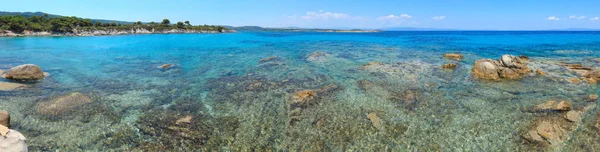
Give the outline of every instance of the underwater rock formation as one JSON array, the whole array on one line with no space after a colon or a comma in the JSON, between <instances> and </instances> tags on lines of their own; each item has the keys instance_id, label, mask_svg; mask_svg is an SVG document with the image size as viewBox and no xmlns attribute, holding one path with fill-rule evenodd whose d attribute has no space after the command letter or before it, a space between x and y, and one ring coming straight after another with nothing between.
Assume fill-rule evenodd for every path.
<instances>
[{"instance_id":1,"label":"underwater rock formation","mask_svg":"<svg viewBox=\"0 0 600 152\"><path fill-rule=\"evenodd\" d=\"M304 109L308 108L312 105L320 103L322 98L327 96L331 96L336 92L342 89L341 87L335 84L330 84L319 89L313 90L304 90L293 93L290 98L289 109L288 107L289 112L289 116L288 117L290 120L290 125L294 125L294 122L299 121L299 117Z\"/></svg>"},{"instance_id":2,"label":"underwater rock formation","mask_svg":"<svg viewBox=\"0 0 600 152\"><path fill-rule=\"evenodd\" d=\"M527 74L532 72L521 60L520 58L510 55L503 55L500 60L484 59L477 60L472 70L474 77L480 79L499 81L501 79L518 79Z\"/></svg>"},{"instance_id":3,"label":"underwater rock formation","mask_svg":"<svg viewBox=\"0 0 600 152\"><path fill-rule=\"evenodd\" d=\"M162 65L157 67L157 68L165 70L172 68L176 65L172 64L162 64Z\"/></svg>"},{"instance_id":4,"label":"underwater rock formation","mask_svg":"<svg viewBox=\"0 0 600 152\"><path fill-rule=\"evenodd\" d=\"M457 64L453 63L450 63L442 65L442 69L455 69L457 66Z\"/></svg>"},{"instance_id":5,"label":"underwater rock formation","mask_svg":"<svg viewBox=\"0 0 600 152\"><path fill-rule=\"evenodd\" d=\"M25 88L26 86L22 84L17 83L5 82L0 82L0 91L9 91L22 88Z\"/></svg>"},{"instance_id":6,"label":"underwater rock formation","mask_svg":"<svg viewBox=\"0 0 600 152\"><path fill-rule=\"evenodd\" d=\"M263 58L257 62L261 64L264 63L269 62L277 60L281 59L280 58L279 56L271 56L269 57Z\"/></svg>"},{"instance_id":7,"label":"underwater rock formation","mask_svg":"<svg viewBox=\"0 0 600 152\"><path fill-rule=\"evenodd\" d=\"M7 126L5 127L10 127L10 115L7 111L3 110L0 110L0 125Z\"/></svg>"},{"instance_id":8,"label":"underwater rock formation","mask_svg":"<svg viewBox=\"0 0 600 152\"><path fill-rule=\"evenodd\" d=\"M460 54L452 53L447 53L449 54L444 54L443 57L448 59L455 60L459 61L463 59L461 58L464 58L464 56Z\"/></svg>"},{"instance_id":9,"label":"underwater rock formation","mask_svg":"<svg viewBox=\"0 0 600 152\"><path fill-rule=\"evenodd\" d=\"M309 54L306 59L307 61L314 62L320 62L324 61L325 57L329 55L328 53L322 52L315 52L310 54Z\"/></svg>"},{"instance_id":10,"label":"underwater rock formation","mask_svg":"<svg viewBox=\"0 0 600 152\"><path fill-rule=\"evenodd\" d=\"M588 83L590 83L594 84L598 82L599 80L600 82L600 70L592 70L594 71L589 71L584 74L583 76Z\"/></svg>"},{"instance_id":11,"label":"underwater rock formation","mask_svg":"<svg viewBox=\"0 0 600 152\"><path fill-rule=\"evenodd\" d=\"M74 108L82 106L93 102L93 100L88 96L84 94L78 92L74 92L68 94L56 97L50 100L44 101L37 104L36 107L37 112L40 114L48 116L58 116L65 112L66 112Z\"/></svg>"},{"instance_id":12,"label":"underwater rock formation","mask_svg":"<svg viewBox=\"0 0 600 152\"><path fill-rule=\"evenodd\" d=\"M44 78L44 73L40 67L36 65L32 64L23 64L25 65L20 65L12 68L7 71L2 77L13 80L24 80L22 81L31 80L39 80Z\"/></svg>"},{"instance_id":13,"label":"underwater rock formation","mask_svg":"<svg viewBox=\"0 0 600 152\"><path fill-rule=\"evenodd\" d=\"M19 132L15 130L8 130L8 132L4 135L0 136L0 151L5 152L27 152L28 148L26 143L26 139L24 135L23 135ZM0 125L0 128L7 128L4 126Z\"/></svg>"},{"instance_id":14,"label":"underwater rock formation","mask_svg":"<svg viewBox=\"0 0 600 152\"><path fill-rule=\"evenodd\" d=\"M368 119L370 120L373 126L374 127L379 130L383 130L384 129L383 126L383 121L376 115L377 114L373 112L368 114L367 115Z\"/></svg>"}]
</instances>

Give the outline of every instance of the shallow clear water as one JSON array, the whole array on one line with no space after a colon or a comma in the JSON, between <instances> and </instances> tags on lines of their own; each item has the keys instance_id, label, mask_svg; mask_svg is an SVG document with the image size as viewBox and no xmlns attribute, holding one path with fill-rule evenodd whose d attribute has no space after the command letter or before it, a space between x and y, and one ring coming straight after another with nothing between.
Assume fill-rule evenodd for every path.
<instances>
[{"instance_id":1,"label":"shallow clear water","mask_svg":"<svg viewBox=\"0 0 600 152\"><path fill-rule=\"evenodd\" d=\"M270 151L288 150L327 151L355 150L436 151L502 151L547 149L556 150L592 150L600 147L594 126L597 113L594 108L562 144L550 147L538 147L523 140L522 135L541 116L522 109L553 100L570 100L575 107L588 103L584 98L597 92L596 85L584 83L571 83L567 80L578 75L557 64L558 62L577 63L592 67L600 66L596 58L600 56L600 32L391 32L369 33L257 33L136 35L83 37L34 37L0 38L0 70L6 70L17 65L29 63L38 65L52 75L39 83L28 83L28 89L12 91L0 91L0 110L8 110L12 116L12 127L27 136L30 150L57 150L68 151L91 150L187 150L191 149L233 151L245 150ZM483 58L498 59L502 54L525 55L530 58L530 68L547 70L550 76L528 76L522 79L494 82L475 80L471 74L474 61ZM38 104L72 92L80 92L92 98L92 103L70 109L59 115L49 116L38 113ZM303 90L312 90L316 92L313 102L296 110L292 103L294 94ZM362 65L373 61L391 65L382 71L360 69ZM462 53L465 57L461 62L442 58L443 53ZM384 126L377 129L368 117L368 113L375 113ZM458 68L452 71L439 69L444 63L458 63ZM325 52L325 56L311 59L307 56L315 52ZM174 64L173 69L158 69L162 64ZM262 62L258 61L271 56L277 56L274 60ZM333 84L335 89L326 89Z\"/></svg>"}]
</instances>

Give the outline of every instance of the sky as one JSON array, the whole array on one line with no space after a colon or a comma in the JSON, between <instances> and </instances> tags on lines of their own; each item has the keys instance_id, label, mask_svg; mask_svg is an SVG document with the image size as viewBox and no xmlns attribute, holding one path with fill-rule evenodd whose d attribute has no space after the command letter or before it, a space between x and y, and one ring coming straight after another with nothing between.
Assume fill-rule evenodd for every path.
<instances>
[{"instance_id":1,"label":"sky","mask_svg":"<svg viewBox=\"0 0 600 152\"><path fill-rule=\"evenodd\" d=\"M145 22L160 21L166 17L172 22L189 20L193 24L244 26L282 27L323 28L348 28L379 29L393 27L433 28L442 29L477 30L540 30L578 28L600 29L600 0L1 0L0 11L21 12L32 12L39 11L52 14L87 18Z\"/></svg>"}]
</instances>

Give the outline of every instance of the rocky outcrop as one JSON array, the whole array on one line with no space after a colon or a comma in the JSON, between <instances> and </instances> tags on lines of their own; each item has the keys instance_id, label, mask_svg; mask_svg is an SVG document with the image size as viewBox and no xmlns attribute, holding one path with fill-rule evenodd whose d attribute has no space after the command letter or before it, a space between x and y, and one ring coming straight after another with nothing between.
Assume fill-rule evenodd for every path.
<instances>
[{"instance_id":1,"label":"rocky outcrop","mask_svg":"<svg viewBox=\"0 0 600 152\"><path fill-rule=\"evenodd\" d=\"M20 80L24 81L29 80L39 80L44 78L44 73L40 67L36 65L32 64L23 64L25 65L20 65L12 68L7 71L2 77L13 80Z\"/></svg>"},{"instance_id":2,"label":"rocky outcrop","mask_svg":"<svg viewBox=\"0 0 600 152\"><path fill-rule=\"evenodd\" d=\"M444 54L443 57L448 59L455 60L459 61L463 59L464 57L463 55L454 53L447 53L449 54Z\"/></svg>"},{"instance_id":3,"label":"rocky outcrop","mask_svg":"<svg viewBox=\"0 0 600 152\"><path fill-rule=\"evenodd\" d=\"M93 100L88 96L84 94L78 92L74 92L68 94L56 97L50 100L44 101L37 104L36 107L37 112L43 115L50 116L58 116L74 108L82 106L93 102Z\"/></svg>"},{"instance_id":4,"label":"rocky outcrop","mask_svg":"<svg viewBox=\"0 0 600 152\"><path fill-rule=\"evenodd\" d=\"M17 83L5 82L0 82L0 91L10 91L18 89L25 88L26 86L22 84Z\"/></svg>"},{"instance_id":5,"label":"rocky outcrop","mask_svg":"<svg viewBox=\"0 0 600 152\"><path fill-rule=\"evenodd\" d=\"M5 152L27 152L28 150L26 142L26 138L20 132L13 130L8 130L8 132L4 135L0 137L0 151ZM4 126L0 126L0 127L4 127L5 128Z\"/></svg>"},{"instance_id":6,"label":"rocky outcrop","mask_svg":"<svg viewBox=\"0 0 600 152\"><path fill-rule=\"evenodd\" d=\"M7 126L5 127L10 127L10 115L7 111L3 110L0 110L0 125Z\"/></svg>"},{"instance_id":7,"label":"rocky outcrop","mask_svg":"<svg viewBox=\"0 0 600 152\"><path fill-rule=\"evenodd\" d=\"M457 64L453 63L450 63L442 65L442 69L455 69L457 66Z\"/></svg>"},{"instance_id":8,"label":"rocky outcrop","mask_svg":"<svg viewBox=\"0 0 600 152\"><path fill-rule=\"evenodd\" d=\"M316 52L309 54L306 59L307 61L314 62L321 62L325 60L325 58L330 54L323 52Z\"/></svg>"},{"instance_id":9,"label":"rocky outcrop","mask_svg":"<svg viewBox=\"0 0 600 152\"><path fill-rule=\"evenodd\" d=\"M484 59L477 60L472 70L474 77L478 79L491 80L498 81L502 79L518 79L527 74L533 72L522 62L520 58L510 55L503 55L500 60Z\"/></svg>"}]
</instances>

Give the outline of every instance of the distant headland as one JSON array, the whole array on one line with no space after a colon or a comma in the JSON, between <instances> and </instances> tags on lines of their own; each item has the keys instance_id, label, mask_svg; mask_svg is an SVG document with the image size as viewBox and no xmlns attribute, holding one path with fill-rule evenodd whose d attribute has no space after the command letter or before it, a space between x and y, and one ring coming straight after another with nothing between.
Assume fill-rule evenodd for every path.
<instances>
[{"instance_id":1,"label":"distant headland","mask_svg":"<svg viewBox=\"0 0 600 152\"><path fill-rule=\"evenodd\" d=\"M32 13L30 12L21 13L9 12L0 12L0 37L23 36L85 36L108 35L143 34L157 34L180 33L219 33L236 32L223 26L207 25L193 25L188 21L178 22L173 25L169 19L163 19L161 23L153 22L143 23L140 21L134 22L130 22L107 20L88 19L47 14L39 12Z\"/></svg>"}]
</instances>

